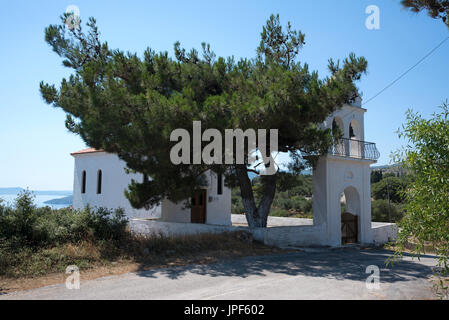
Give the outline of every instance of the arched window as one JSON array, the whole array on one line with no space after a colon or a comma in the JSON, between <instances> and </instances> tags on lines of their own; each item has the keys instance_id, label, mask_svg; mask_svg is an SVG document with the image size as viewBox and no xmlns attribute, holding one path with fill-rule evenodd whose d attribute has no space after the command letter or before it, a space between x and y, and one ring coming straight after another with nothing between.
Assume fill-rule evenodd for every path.
<instances>
[{"instance_id":1,"label":"arched window","mask_svg":"<svg viewBox=\"0 0 449 320\"><path fill-rule=\"evenodd\" d=\"M102 190L102 170L98 170L97 175L97 194L101 194Z\"/></svg>"},{"instance_id":2,"label":"arched window","mask_svg":"<svg viewBox=\"0 0 449 320\"><path fill-rule=\"evenodd\" d=\"M349 136L350 138L354 138L356 136L354 132L354 130L352 124L350 124L349 131Z\"/></svg>"},{"instance_id":3,"label":"arched window","mask_svg":"<svg viewBox=\"0 0 449 320\"><path fill-rule=\"evenodd\" d=\"M332 128L331 126L332 131L332 135L335 136L338 134L341 134L343 130L343 123L342 119L338 116L337 116L333 119L332 124Z\"/></svg>"},{"instance_id":4,"label":"arched window","mask_svg":"<svg viewBox=\"0 0 449 320\"><path fill-rule=\"evenodd\" d=\"M361 130L358 122L354 119L350 122L349 129L349 137L350 139L361 140Z\"/></svg>"},{"instance_id":5,"label":"arched window","mask_svg":"<svg viewBox=\"0 0 449 320\"><path fill-rule=\"evenodd\" d=\"M81 192L82 194L86 193L86 171L83 171L82 174Z\"/></svg>"},{"instance_id":6,"label":"arched window","mask_svg":"<svg viewBox=\"0 0 449 320\"><path fill-rule=\"evenodd\" d=\"M223 183L222 174L217 174L217 193L218 195L222 195L223 191Z\"/></svg>"},{"instance_id":7,"label":"arched window","mask_svg":"<svg viewBox=\"0 0 449 320\"><path fill-rule=\"evenodd\" d=\"M337 132L338 128L338 126L335 120L336 119L333 119L332 124L332 134L336 135L334 134Z\"/></svg>"},{"instance_id":8,"label":"arched window","mask_svg":"<svg viewBox=\"0 0 449 320\"><path fill-rule=\"evenodd\" d=\"M358 123L354 118L350 123L349 127L350 149L350 156L358 158L363 157L364 147L362 143L360 143L361 138L362 140L361 134L360 127Z\"/></svg>"}]
</instances>

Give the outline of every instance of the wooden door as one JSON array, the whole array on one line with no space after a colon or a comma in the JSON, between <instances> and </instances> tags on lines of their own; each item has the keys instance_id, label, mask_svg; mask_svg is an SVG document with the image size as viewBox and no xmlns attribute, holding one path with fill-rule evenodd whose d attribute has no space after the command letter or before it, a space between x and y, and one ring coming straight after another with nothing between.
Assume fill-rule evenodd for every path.
<instances>
[{"instance_id":1,"label":"wooden door","mask_svg":"<svg viewBox=\"0 0 449 320\"><path fill-rule=\"evenodd\" d=\"M202 223L202 224L206 223L206 190L202 190L197 192L192 196L191 203L191 223Z\"/></svg>"},{"instance_id":2,"label":"wooden door","mask_svg":"<svg viewBox=\"0 0 449 320\"><path fill-rule=\"evenodd\" d=\"M359 242L358 241L358 217L348 212L345 212L341 214L341 226L342 244L355 243Z\"/></svg>"}]
</instances>

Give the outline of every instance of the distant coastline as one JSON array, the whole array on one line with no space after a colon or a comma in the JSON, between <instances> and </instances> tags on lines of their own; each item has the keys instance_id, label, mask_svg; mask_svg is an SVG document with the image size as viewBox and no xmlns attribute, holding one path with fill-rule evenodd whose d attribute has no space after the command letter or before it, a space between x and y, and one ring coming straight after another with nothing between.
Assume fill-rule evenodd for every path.
<instances>
[{"instance_id":1,"label":"distant coastline","mask_svg":"<svg viewBox=\"0 0 449 320\"><path fill-rule=\"evenodd\" d=\"M55 191L45 190L44 191L38 190L29 190L35 195L55 195L68 196L72 194L72 191L63 191L59 190ZM26 190L26 189L19 187L9 187L7 188L0 188L0 195L4 194L8 195L17 194Z\"/></svg>"},{"instance_id":2,"label":"distant coastline","mask_svg":"<svg viewBox=\"0 0 449 320\"><path fill-rule=\"evenodd\" d=\"M73 197L72 195L61 198L53 199L44 202L45 204L62 205L72 205Z\"/></svg>"},{"instance_id":3,"label":"distant coastline","mask_svg":"<svg viewBox=\"0 0 449 320\"><path fill-rule=\"evenodd\" d=\"M33 196L33 201L37 207L42 207L49 206L54 209L59 209L69 207L72 203L72 191L64 191L58 190L52 191L30 190ZM26 189L19 187L8 187L6 188L0 188L0 198L2 205L6 205L10 206L14 205L16 197L26 190Z\"/></svg>"}]
</instances>

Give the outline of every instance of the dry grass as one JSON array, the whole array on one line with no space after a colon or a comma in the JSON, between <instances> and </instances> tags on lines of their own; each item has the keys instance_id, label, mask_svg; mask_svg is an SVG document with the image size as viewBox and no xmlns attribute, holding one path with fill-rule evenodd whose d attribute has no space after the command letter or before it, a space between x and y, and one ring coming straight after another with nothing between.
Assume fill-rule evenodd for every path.
<instances>
[{"instance_id":1,"label":"dry grass","mask_svg":"<svg viewBox=\"0 0 449 320\"><path fill-rule=\"evenodd\" d=\"M213 263L221 260L254 255L263 255L277 253L282 250L266 246L253 240L250 234L243 232L235 232L219 234L204 234L172 238L173 237L153 236L149 238L128 236L127 239L118 242L108 241L92 242L84 241L78 244L70 244L34 250L25 249L10 256L16 261L11 261L6 270L1 270L0 285L0 293L30 289L64 282L66 277L65 270L68 265L78 265L83 281L109 275L116 275L131 272L192 264L204 264Z\"/></svg>"},{"instance_id":2,"label":"dry grass","mask_svg":"<svg viewBox=\"0 0 449 320\"><path fill-rule=\"evenodd\" d=\"M407 253L414 254L416 253L417 243L416 239L412 237L410 237L407 242L404 246L403 250ZM424 250L423 254L437 254L436 250L434 246L434 245L429 242L424 244ZM384 246L385 248L390 250L397 251L398 249L399 248L397 244L393 242L394 243L389 243Z\"/></svg>"}]
</instances>

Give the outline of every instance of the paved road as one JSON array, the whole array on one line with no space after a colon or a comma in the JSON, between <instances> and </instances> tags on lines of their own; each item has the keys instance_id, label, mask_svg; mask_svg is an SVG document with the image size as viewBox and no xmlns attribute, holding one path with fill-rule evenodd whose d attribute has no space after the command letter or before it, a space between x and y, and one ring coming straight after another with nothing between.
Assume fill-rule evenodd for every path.
<instances>
[{"instance_id":1,"label":"paved road","mask_svg":"<svg viewBox=\"0 0 449 320\"><path fill-rule=\"evenodd\" d=\"M67 290L64 285L57 285L21 292L16 292L0 296L0 299L426 299L433 298L429 278L432 274L432 267L437 264L433 256L422 257L421 261L407 257L391 268L385 267L385 260L391 252L380 250L339 249L313 252L295 252L269 256L249 257L208 265L195 265L155 270L108 277L83 282L81 273L81 288L77 290ZM373 264L380 268L380 290L370 290L366 289L366 267Z\"/></svg>"}]
</instances>

